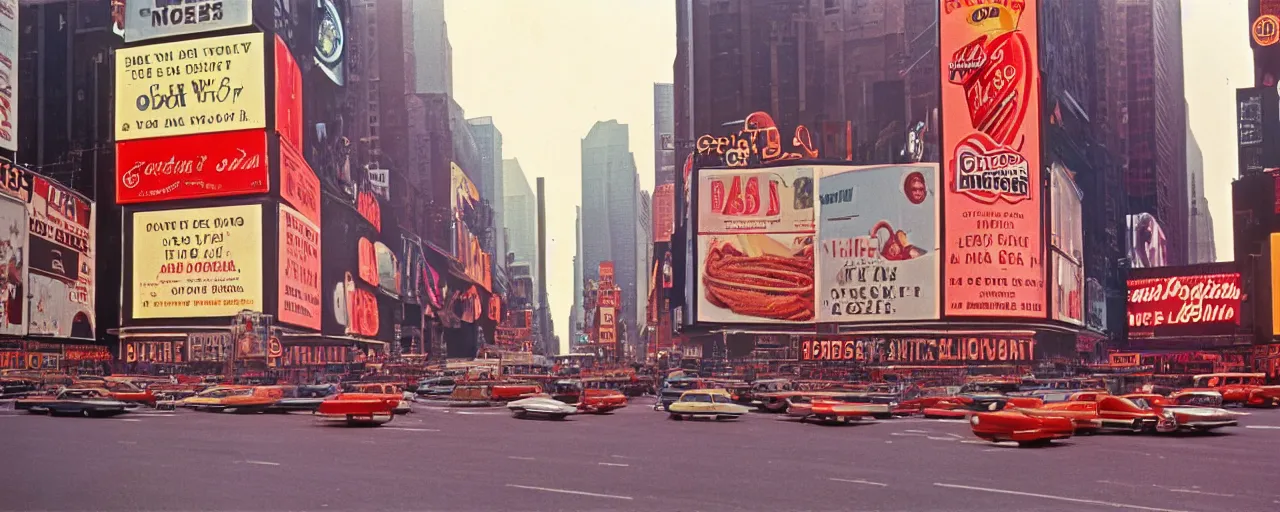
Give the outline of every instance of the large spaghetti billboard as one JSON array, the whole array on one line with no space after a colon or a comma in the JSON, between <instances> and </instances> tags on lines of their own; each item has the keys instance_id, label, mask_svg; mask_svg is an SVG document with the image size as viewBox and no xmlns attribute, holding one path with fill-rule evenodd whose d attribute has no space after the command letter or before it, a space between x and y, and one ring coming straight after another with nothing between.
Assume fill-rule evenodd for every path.
<instances>
[{"instance_id":1,"label":"large spaghetti billboard","mask_svg":"<svg viewBox=\"0 0 1280 512\"><path fill-rule=\"evenodd\" d=\"M982 2L947 0L940 2L940 57L944 78L942 88L943 157L945 168L945 315L961 317L999 317L1046 318L1048 314L1043 252L1039 124L1039 86L1037 78L1037 13L1034 1Z\"/></svg>"},{"instance_id":2,"label":"large spaghetti billboard","mask_svg":"<svg viewBox=\"0 0 1280 512\"><path fill-rule=\"evenodd\" d=\"M817 229L820 246L816 272L818 321L839 323L924 320L937 319L939 312L938 280L939 276L938 167L935 163L862 167L823 167L818 174L820 209Z\"/></svg>"}]
</instances>

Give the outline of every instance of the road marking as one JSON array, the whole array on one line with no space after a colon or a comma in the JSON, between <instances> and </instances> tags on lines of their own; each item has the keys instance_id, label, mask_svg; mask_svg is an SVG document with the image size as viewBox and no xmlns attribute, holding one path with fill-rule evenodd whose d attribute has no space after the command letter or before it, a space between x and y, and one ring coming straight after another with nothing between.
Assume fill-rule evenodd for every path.
<instances>
[{"instance_id":1,"label":"road marking","mask_svg":"<svg viewBox=\"0 0 1280 512\"><path fill-rule=\"evenodd\" d=\"M1025 492L963 485L938 483L932 485L946 488L968 490L992 493L1031 497L1068 502L1096 505L1118 508L1156 512L1186 512L1179 510L1149 507L1097 500L1092 500Z\"/></svg>"},{"instance_id":2,"label":"road marking","mask_svg":"<svg viewBox=\"0 0 1280 512\"><path fill-rule=\"evenodd\" d=\"M633 500L632 497L587 492L562 489L550 488L512 484L506 484L507 487L556 493L615 499L624 500Z\"/></svg>"},{"instance_id":3,"label":"road marking","mask_svg":"<svg viewBox=\"0 0 1280 512\"><path fill-rule=\"evenodd\" d=\"M963 439L963 436L956 434L952 433L948 433L949 436L959 439Z\"/></svg>"},{"instance_id":4,"label":"road marking","mask_svg":"<svg viewBox=\"0 0 1280 512\"><path fill-rule=\"evenodd\" d=\"M629 467L629 464L610 463L604 462L599 462L598 465L616 467Z\"/></svg>"},{"instance_id":5,"label":"road marking","mask_svg":"<svg viewBox=\"0 0 1280 512\"><path fill-rule=\"evenodd\" d=\"M506 457L509 459L518 460L531 461L535 461L536 459L532 457L510 456Z\"/></svg>"},{"instance_id":6,"label":"road marking","mask_svg":"<svg viewBox=\"0 0 1280 512\"><path fill-rule=\"evenodd\" d=\"M888 484L863 480L859 479L851 479L829 478L829 480L839 482L851 483L874 486L884 487L888 487Z\"/></svg>"},{"instance_id":7,"label":"road marking","mask_svg":"<svg viewBox=\"0 0 1280 512\"><path fill-rule=\"evenodd\" d=\"M440 429L425 429L417 428L395 427L383 427L382 430L410 431L413 432L440 432Z\"/></svg>"},{"instance_id":8,"label":"road marking","mask_svg":"<svg viewBox=\"0 0 1280 512\"><path fill-rule=\"evenodd\" d=\"M133 422L139 422L143 421L141 419L131 418L125 418L121 419L114 419L114 421Z\"/></svg>"},{"instance_id":9,"label":"road marking","mask_svg":"<svg viewBox=\"0 0 1280 512\"><path fill-rule=\"evenodd\" d=\"M279 466L282 464L274 462L262 461L246 460L245 463L249 464L269 466Z\"/></svg>"},{"instance_id":10,"label":"road marking","mask_svg":"<svg viewBox=\"0 0 1280 512\"><path fill-rule=\"evenodd\" d=\"M1155 486L1156 487L1164 489L1171 492L1206 495L1220 497L1235 497L1235 494L1227 494L1202 491L1194 489L1174 488Z\"/></svg>"},{"instance_id":11,"label":"road marking","mask_svg":"<svg viewBox=\"0 0 1280 512\"><path fill-rule=\"evenodd\" d=\"M900 433L896 432L894 433L890 433L890 435L894 436L917 437L923 437L923 434L909 433Z\"/></svg>"},{"instance_id":12,"label":"road marking","mask_svg":"<svg viewBox=\"0 0 1280 512\"><path fill-rule=\"evenodd\" d=\"M1262 425L1249 425L1244 428L1255 429L1267 429L1280 430L1280 426Z\"/></svg>"},{"instance_id":13,"label":"road marking","mask_svg":"<svg viewBox=\"0 0 1280 512\"><path fill-rule=\"evenodd\" d=\"M117 441L118 444L129 445L134 445L139 444L135 441Z\"/></svg>"},{"instance_id":14,"label":"road marking","mask_svg":"<svg viewBox=\"0 0 1280 512\"><path fill-rule=\"evenodd\" d=\"M957 438L948 437L928 436L927 436L925 437L930 440L949 441L953 441Z\"/></svg>"},{"instance_id":15,"label":"road marking","mask_svg":"<svg viewBox=\"0 0 1280 512\"><path fill-rule=\"evenodd\" d=\"M503 414L498 412L480 412L460 411L456 411L455 414L466 415L492 415Z\"/></svg>"},{"instance_id":16,"label":"road marking","mask_svg":"<svg viewBox=\"0 0 1280 512\"><path fill-rule=\"evenodd\" d=\"M904 432L913 433L925 434L929 432L928 431L922 430L904 430Z\"/></svg>"}]
</instances>

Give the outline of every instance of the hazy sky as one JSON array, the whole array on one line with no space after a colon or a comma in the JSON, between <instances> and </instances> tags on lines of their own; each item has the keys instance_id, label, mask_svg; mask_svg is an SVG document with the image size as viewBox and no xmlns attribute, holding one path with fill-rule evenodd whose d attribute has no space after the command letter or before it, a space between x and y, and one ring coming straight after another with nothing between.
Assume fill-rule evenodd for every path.
<instances>
[{"instance_id":1,"label":"hazy sky","mask_svg":"<svg viewBox=\"0 0 1280 512\"><path fill-rule=\"evenodd\" d=\"M446 20L453 51L454 93L469 117L490 116L503 135L503 158L518 158L532 186L536 189L535 177L546 177L548 238L547 285L556 331L566 345L568 340L568 314L572 304L575 206L580 205L580 142L596 121L615 119L630 126L630 139L643 189L653 190L653 82L671 83L675 46L675 9L670 0L565 0L541 1L483 0L445 0Z\"/></svg>"},{"instance_id":2,"label":"hazy sky","mask_svg":"<svg viewBox=\"0 0 1280 512\"><path fill-rule=\"evenodd\" d=\"M595 121L613 119L630 125L630 137L643 189L653 189L652 83L672 81L672 66L675 53L675 16L673 3L666 0L566 0L544 1L493 0L446 0L446 19L453 48L455 96L470 117L491 115L504 137L504 158L519 158L533 188L535 177L545 177L548 193L548 287L556 330L566 344L568 339L567 315L572 303L575 206L580 203L580 142ZM1218 258L1231 259L1230 184L1237 172L1234 89L1252 85L1252 63L1248 42L1246 0L1183 0L1184 68L1190 125L1201 146L1205 164L1205 192L1214 221Z\"/></svg>"}]
</instances>

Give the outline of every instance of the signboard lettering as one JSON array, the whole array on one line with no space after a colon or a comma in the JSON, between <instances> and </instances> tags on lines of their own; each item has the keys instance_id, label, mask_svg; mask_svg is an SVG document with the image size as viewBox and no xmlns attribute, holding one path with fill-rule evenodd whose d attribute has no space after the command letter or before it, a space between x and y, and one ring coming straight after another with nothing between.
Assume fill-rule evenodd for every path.
<instances>
[{"instance_id":1,"label":"signboard lettering","mask_svg":"<svg viewBox=\"0 0 1280 512\"><path fill-rule=\"evenodd\" d=\"M267 136L264 130L244 130L237 131L118 142L116 147L117 175L116 186L117 202L124 204L178 200L264 193L269 190Z\"/></svg>"},{"instance_id":2,"label":"signboard lettering","mask_svg":"<svg viewBox=\"0 0 1280 512\"><path fill-rule=\"evenodd\" d=\"M231 317L245 309L259 311L263 310L262 267L262 207L258 205L233 206L142 212L134 213L133 223L132 318Z\"/></svg>"},{"instance_id":3,"label":"signboard lettering","mask_svg":"<svg viewBox=\"0 0 1280 512\"><path fill-rule=\"evenodd\" d=\"M279 213L279 303L276 317L279 322L320 330L321 326L322 288L320 277L321 267L321 231L315 224L288 206L281 205Z\"/></svg>"},{"instance_id":4,"label":"signboard lettering","mask_svg":"<svg viewBox=\"0 0 1280 512\"><path fill-rule=\"evenodd\" d=\"M126 43L171 36L205 32L250 25L252 21L252 0L124 0L124 35Z\"/></svg>"},{"instance_id":5,"label":"signboard lettering","mask_svg":"<svg viewBox=\"0 0 1280 512\"><path fill-rule=\"evenodd\" d=\"M1176 276L1164 278L1132 279L1128 281L1128 322L1132 336L1154 336L1176 332L1178 328L1186 326L1221 325L1224 332L1231 332L1239 323L1239 310L1242 298L1240 274L1224 274Z\"/></svg>"},{"instance_id":6,"label":"signboard lettering","mask_svg":"<svg viewBox=\"0 0 1280 512\"><path fill-rule=\"evenodd\" d=\"M807 361L852 361L866 363L978 362L1028 362L1034 360L1036 342L1033 338L1010 337L940 337L895 339L878 338L860 339L811 339L801 341L801 359Z\"/></svg>"},{"instance_id":7,"label":"signboard lettering","mask_svg":"<svg viewBox=\"0 0 1280 512\"><path fill-rule=\"evenodd\" d=\"M265 85L261 78L265 63L263 33L253 33L119 49L116 53L116 141L259 128L265 128Z\"/></svg>"},{"instance_id":8,"label":"signboard lettering","mask_svg":"<svg viewBox=\"0 0 1280 512\"><path fill-rule=\"evenodd\" d=\"M1110 367L1133 367L1140 366L1141 362L1141 355L1137 353L1113 353L1109 355Z\"/></svg>"},{"instance_id":9,"label":"signboard lettering","mask_svg":"<svg viewBox=\"0 0 1280 512\"><path fill-rule=\"evenodd\" d=\"M318 178L301 154L293 149L292 145L282 144L280 153L281 163L281 196L284 201L298 210L302 215L316 224L320 225L320 183Z\"/></svg>"},{"instance_id":10,"label":"signboard lettering","mask_svg":"<svg viewBox=\"0 0 1280 512\"><path fill-rule=\"evenodd\" d=\"M777 125L769 114L757 111L750 114L745 118L742 130L726 137L718 137L708 134L698 138L695 145L697 155L701 157L711 156L729 167L745 167L783 160L814 159L819 158L819 152L813 144L809 129L802 125L796 126L792 140L793 151L784 151L782 147L782 135Z\"/></svg>"},{"instance_id":11,"label":"signboard lettering","mask_svg":"<svg viewBox=\"0 0 1280 512\"><path fill-rule=\"evenodd\" d=\"M19 21L18 0L0 0L0 148L17 151L18 105L18 78L20 70L18 69Z\"/></svg>"}]
</instances>

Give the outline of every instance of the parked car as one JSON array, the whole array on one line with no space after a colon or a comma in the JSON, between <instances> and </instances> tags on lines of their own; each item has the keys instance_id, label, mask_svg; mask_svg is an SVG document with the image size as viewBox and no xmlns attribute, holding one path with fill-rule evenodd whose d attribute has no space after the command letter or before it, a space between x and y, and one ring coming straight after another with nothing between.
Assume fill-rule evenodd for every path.
<instances>
[{"instance_id":1,"label":"parked car","mask_svg":"<svg viewBox=\"0 0 1280 512\"><path fill-rule=\"evenodd\" d=\"M517 419L532 416L536 416L556 420L562 420L578 411L578 406L567 404L548 395L542 394L509 402L507 407Z\"/></svg>"},{"instance_id":2,"label":"parked car","mask_svg":"<svg viewBox=\"0 0 1280 512\"><path fill-rule=\"evenodd\" d=\"M416 392L417 396L429 398L446 398L450 396L454 389L456 382L452 377L438 377L419 381Z\"/></svg>"},{"instance_id":3,"label":"parked car","mask_svg":"<svg viewBox=\"0 0 1280 512\"><path fill-rule=\"evenodd\" d=\"M1270 386L1264 385L1266 375L1262 373L1216 373L1214 374L1194 375L1192 387L1183 391L1214 391L1220 393L1226 405L1240 405L1250 407L1275 407L1280 406L1280 386Z\"/></svg>"},{"instance_id":4,"label":"parked car","mask_svg":"<svg viewBox=\"0 0 1280 512\"><path fill-rule=\"evenodd\" d=\"M355 393L343 393L328 398L322 401L313 414L318 421L325 423L341 423L350 426L378 426L392 421L395 415L394 410L401 398L396 395Z\"/></svg>"},{"instance_id":5,"label":"parked car","mask_svg":"<svg viewBox=\"0 0 1280 512\"><path fill-rule=\"evenodd\" d=\"M802 421L810 419L826 422L837 422L846 423L870 418L887 419L892 417L892 410L896 403L890 398L875 394L861 393L815 392L791 397L787 415L800 418Z\"/></svg>"},{"instance_id":6,"label":"parked car","mask_svg":"<svg viewBox=\"0 0 1280 512\"><path fill-rule=\"evenodd\" d=\"M747 407L734 403L729 392L722 389L697 389L684 392L679 399L667 407L671 419L680 420L687 418L700 417L714 418L718 420L738 418L750 411Z\"/></svg>"},{"instance_id":7,"label":"parked car","mask_svg":"<svg viewBox=\"0 0 1280 512\"><path fill-rule=\"evenodd\" d=\"M55 396L48 396L19 399L15 403L15 410L25 410L31 413L46 413L51 416L68 415L78 415L86 417L101 417L118 415L127 412L130 404L111 398L109 391L98 388L86 388L84 389L64 389Z\"/></svg>"},{"instance_id":8,"label":"parked car","mask_svg":"<svg viewBox=\"0 0 1280 512\"><path fill-rule=\"evenodd\" d=\"M1070 438L1076 429L1070 419L1054 416L1031 416L1017 410L981 412L972 415L969 419L973 433L979 438L993 442L1012 441L1023 447L1048 445L1051 441Z\"/></svg>"}]
</instances>

